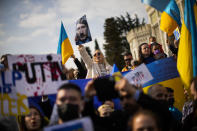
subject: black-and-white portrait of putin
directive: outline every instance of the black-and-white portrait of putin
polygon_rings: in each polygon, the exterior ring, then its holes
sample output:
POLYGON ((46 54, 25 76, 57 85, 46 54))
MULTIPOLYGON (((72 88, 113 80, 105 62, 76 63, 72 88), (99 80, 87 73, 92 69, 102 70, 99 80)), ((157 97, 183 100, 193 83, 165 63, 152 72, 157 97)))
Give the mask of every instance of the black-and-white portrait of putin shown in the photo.
POLYGON ((84 16, 79 19, 76 24, 76 34, 75 39, 76 45, 78 45, 86 43, 92 41, 92 40, 90 32, 87 21, 85 14, 84 16))

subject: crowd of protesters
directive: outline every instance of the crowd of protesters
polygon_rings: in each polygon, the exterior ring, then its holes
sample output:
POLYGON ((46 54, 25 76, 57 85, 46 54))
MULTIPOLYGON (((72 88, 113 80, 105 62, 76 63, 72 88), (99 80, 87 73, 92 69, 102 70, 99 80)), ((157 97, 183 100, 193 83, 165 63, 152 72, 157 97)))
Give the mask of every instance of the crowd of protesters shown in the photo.
MULTIPOLYGON (((191 82, 190 90, 185 90, 184 94, 186 101, 183 107, 182 112, 173 106, 175 101, 174 95, 174 91, 172 88, 166 87, 160 84, 155 84, 150 87, 147 94, 144 93, 141 86, 139 84, 138 86, 130 84, 126 78, 122 78, 117 82, 113 84, 113 88, 117 91, 122 109, 116 109, 113 100, 103 94, 104 99, 99 107, 95 109, 93 97, 99 94, 98 86, 95 81, 101 77, 110 74, 112 66, 108 64, 100 50, 96 50, 91 58, 86 51, 83 45, 79 45, 78 49, 83 60, 85 62, 86 68, 84 68, 78 59, 73 55, 71 56, 77 67, 77 69, 68 69, 63 66, 62 71, 68 79, 77 79, 94 78, 87 83, 84 92, 84 96, 82 96, 81 88, 74 84, 70 83, 64 84, 58 89, 54 106, 50 106, 50 99, 46 96, 42 96, 42 100, 38 103, 39 107, 32 104, 29 105, 30 114, 17 117, 17 126, 11 126, 11 123, 7 124, 11 118, 7 117, 0 117, 0 129, 7 130, 34 131, 41 131, 44 127, 49 126, 56 125, 86 116, 89 116, 93 122, 94 130, 103 131, 108 131, 112 130, 125 131, 129 130, 132 131, 188 131, 197 129, 197 78, 194 78, 191 82)), ((161 45, 157 43, 155 37, 150 37, 149 43, 142 43, 139 47, 139 60, 133 60, 132 54, 127 52, 124 54, 123 58, 125 62, 125 67, 121 70, 126 71, 133 70, 142 63, 148 64, 157 60, 167 57, 163 50, 161 45)), ((177 41, 173 42, 169 38, 168 45, 170 50, 171 50, 176 62, 177 49, 178 51, 177 41)), ((8 70, 7 56, 11 54, 6 54, 1 57, 1 71, 8 70)), ((104 87, 108 84, 104 80, 99 83, 100 88, 104 87)))

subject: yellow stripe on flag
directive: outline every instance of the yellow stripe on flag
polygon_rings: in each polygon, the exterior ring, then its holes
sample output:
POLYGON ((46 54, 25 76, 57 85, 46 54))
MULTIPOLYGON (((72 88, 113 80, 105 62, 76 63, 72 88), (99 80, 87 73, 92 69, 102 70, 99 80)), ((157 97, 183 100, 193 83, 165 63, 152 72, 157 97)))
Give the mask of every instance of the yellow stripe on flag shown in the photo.
POLYGON ((194 11, 196 26, 197 24, 197 2, 194 6, 194 11))
POLYGON ((178 25, 176 21, 170 16, 165 12, 164 11, 161 15, 160 28, 160 29, 168 34, 168 36, 171 36, 172 35, 174 30, 176 29, 178 25))
POLYGON ((62 43, 61 49, 62 53, 62 63, 65 64, 69 57, 73 54, 73 50, 70 42, 68 38, 66 38, 62 43))
POLYGON ((191 35, 184 22, 183 20, 181 31, 181 35, 180 39, 178 55, 177 64, 177 68, 179 72, 181 78, 183 82, 186 86, 186 88, 189 88, 191 79, 193 78, 193 71, 192 54, 192 48, 191 39, 191 35))
MULTIPOLYGON (((175 101, 174 106, 180 110, 181 111, 185 101, 184 94, 183 85, 181 81, 180 77, 176 77, 178 78, 171 79, 157 83, 155 84, 160 84, 164 86, 164 87, 168 87, 173 89, 174 91, 174 95, 175 101)), ((144 93, 146 93, 147 94, 149 87, 153 86, 151 85, 143 88, 144 93)))

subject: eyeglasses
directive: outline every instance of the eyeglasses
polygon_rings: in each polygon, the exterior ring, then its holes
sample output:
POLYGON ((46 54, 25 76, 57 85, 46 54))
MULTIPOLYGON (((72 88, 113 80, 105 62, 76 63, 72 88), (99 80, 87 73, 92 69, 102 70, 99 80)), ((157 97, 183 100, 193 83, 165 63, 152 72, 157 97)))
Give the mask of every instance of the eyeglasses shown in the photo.
POLYGON ((30 112, 30 113, 26 115, 26 117, 37 116, 41 115, 37 112, 30 112))
POLYGON ((94 58, 96 56, 100 56, 101 54, 102 53, 98 52, 94 54, 94 58))
POLYGON ((124 59, 124 61, 131 61, 131 59, 124 59))
POLYGON ((123 101, 125 99, 130 99, 132 96, 129 94, 128 94, 124 96, 120 96, 120 100, 123 101))

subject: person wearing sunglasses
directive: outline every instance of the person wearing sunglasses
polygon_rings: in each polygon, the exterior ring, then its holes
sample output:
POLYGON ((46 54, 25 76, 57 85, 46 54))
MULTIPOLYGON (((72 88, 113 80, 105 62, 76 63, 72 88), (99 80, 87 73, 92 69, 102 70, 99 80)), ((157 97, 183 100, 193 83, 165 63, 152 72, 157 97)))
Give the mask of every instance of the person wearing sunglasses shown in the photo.
POLYGON ((122 70, 122 72, 131 70, 132 68, 131 62, 132 58, 132 54, 130 52, 126 52, 124 55, 125 66, 122 70))
POLYGON ((86 78, 94 78, 102 76, 106 76, 106 75, 110 74, 110 73, 112 69, 112 67, 108 64, 100 50, 95 50, 94 55, 93 53, 93 57, 91 60, 91 58, 88 54, 83 45, 79 45, 78 48, 81 56, 86 65, 87 71, 88 69, 87 73, 86 78))

